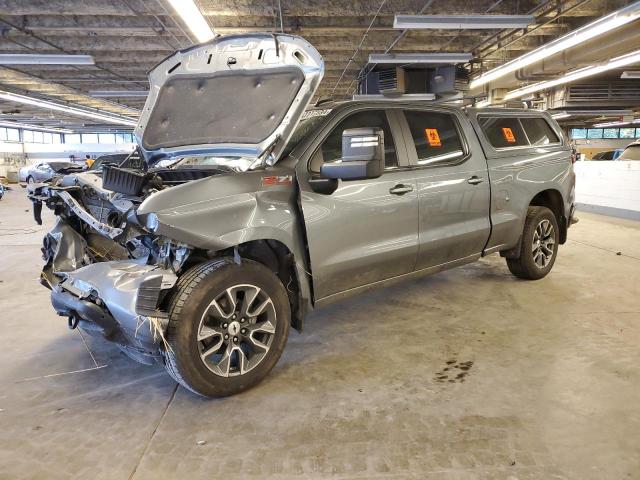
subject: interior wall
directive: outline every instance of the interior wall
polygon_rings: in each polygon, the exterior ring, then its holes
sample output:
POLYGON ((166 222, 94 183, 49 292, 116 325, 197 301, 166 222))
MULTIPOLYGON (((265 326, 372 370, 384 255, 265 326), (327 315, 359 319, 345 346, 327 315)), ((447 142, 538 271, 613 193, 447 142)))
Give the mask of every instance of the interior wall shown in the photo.
POLYGON ((116 153, 130 153, 135 147, 135 143, 109 144, 89 144, 85 143, 81 144, 53 144, 6 142, 0 142, 0 176, 7 176, 7 171, 17 170, 22 166, 32 164, 39 161, 54 160, 68 160, 71 155, 75 156, 76 160, 80 161, 88 154, 95 157, 105 154, 116 153))
POLYGON ((579 161, 574 165, 576 174, 576 203, 597 207, 601 207, 602 213, 606 213, 609 208, 613 214, 615 209, 621 212, 640 212, 640 161, 579 161))

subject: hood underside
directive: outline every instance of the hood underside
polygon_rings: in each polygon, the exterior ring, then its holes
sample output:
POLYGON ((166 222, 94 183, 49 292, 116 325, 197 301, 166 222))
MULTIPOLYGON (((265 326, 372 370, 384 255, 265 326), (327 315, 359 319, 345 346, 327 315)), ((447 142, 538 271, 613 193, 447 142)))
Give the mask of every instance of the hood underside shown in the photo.
POLYGON ((145 158, 149 161, 169 157, 205 154, 229 157, 257 158, 266 152, 270 153, 267 163, 275 163, 322 79, 324 68, 323 59, 313 46, 300 37, 280 34, 252 34, 219 37, 208 43, 177 52, 154 68, 149 75, 150 92, 135 132, 145 158))

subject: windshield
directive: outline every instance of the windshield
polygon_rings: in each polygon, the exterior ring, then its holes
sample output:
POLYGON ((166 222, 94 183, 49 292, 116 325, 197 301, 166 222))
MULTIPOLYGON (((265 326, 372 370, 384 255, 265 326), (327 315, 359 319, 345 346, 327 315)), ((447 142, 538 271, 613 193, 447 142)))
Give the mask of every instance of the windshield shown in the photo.
POLYGON ((90 168, 90 170, 97 170, 101 169, 103 165, 119 165, 128 155, 124 154, 122 155, 111 155, 98 157, 93 163, 90 168))
POLYGON ((49 165, 53 170, 57 171, 63 169, 74 168, 82 168, 82 166, 71 162, 53 162, 49 163, 49 165))
POLYGON ((627 147, 624 151, 617 159, 621 161, 628 160, 640 160, 640 144, 635 145, 631 145, 627 147))
POLYGON ((283 151, 281 158, 286 158, 300 141, 306 137, 306 135, 315 130, 321 125, 326 115, 311 116, 302 119, 297 126, 283 151))

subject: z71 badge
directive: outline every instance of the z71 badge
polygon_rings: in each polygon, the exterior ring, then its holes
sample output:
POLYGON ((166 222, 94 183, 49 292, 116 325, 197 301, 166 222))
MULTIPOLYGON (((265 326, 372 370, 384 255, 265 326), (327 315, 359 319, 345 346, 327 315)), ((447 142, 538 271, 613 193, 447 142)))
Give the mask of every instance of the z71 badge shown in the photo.
POLYGON ((262 187, 269 186, 288 186, 292 185, 293 181, 292 175, 285 175, 281 176, 262 176, 262 187))

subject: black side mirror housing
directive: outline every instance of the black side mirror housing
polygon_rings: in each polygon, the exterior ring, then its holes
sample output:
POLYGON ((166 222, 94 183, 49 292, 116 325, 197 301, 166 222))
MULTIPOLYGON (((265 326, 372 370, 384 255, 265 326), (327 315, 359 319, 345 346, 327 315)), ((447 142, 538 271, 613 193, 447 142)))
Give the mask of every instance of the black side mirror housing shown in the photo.
POLYGON ((367 179, 380 177, 383 173, 385 160, 384 145, 384 131, 379 128, 355 128, 344 130, 342 136, 342 158, 334 162, 323 163, 320 170, 322 177, 330 179, 355 180, 367 179))

